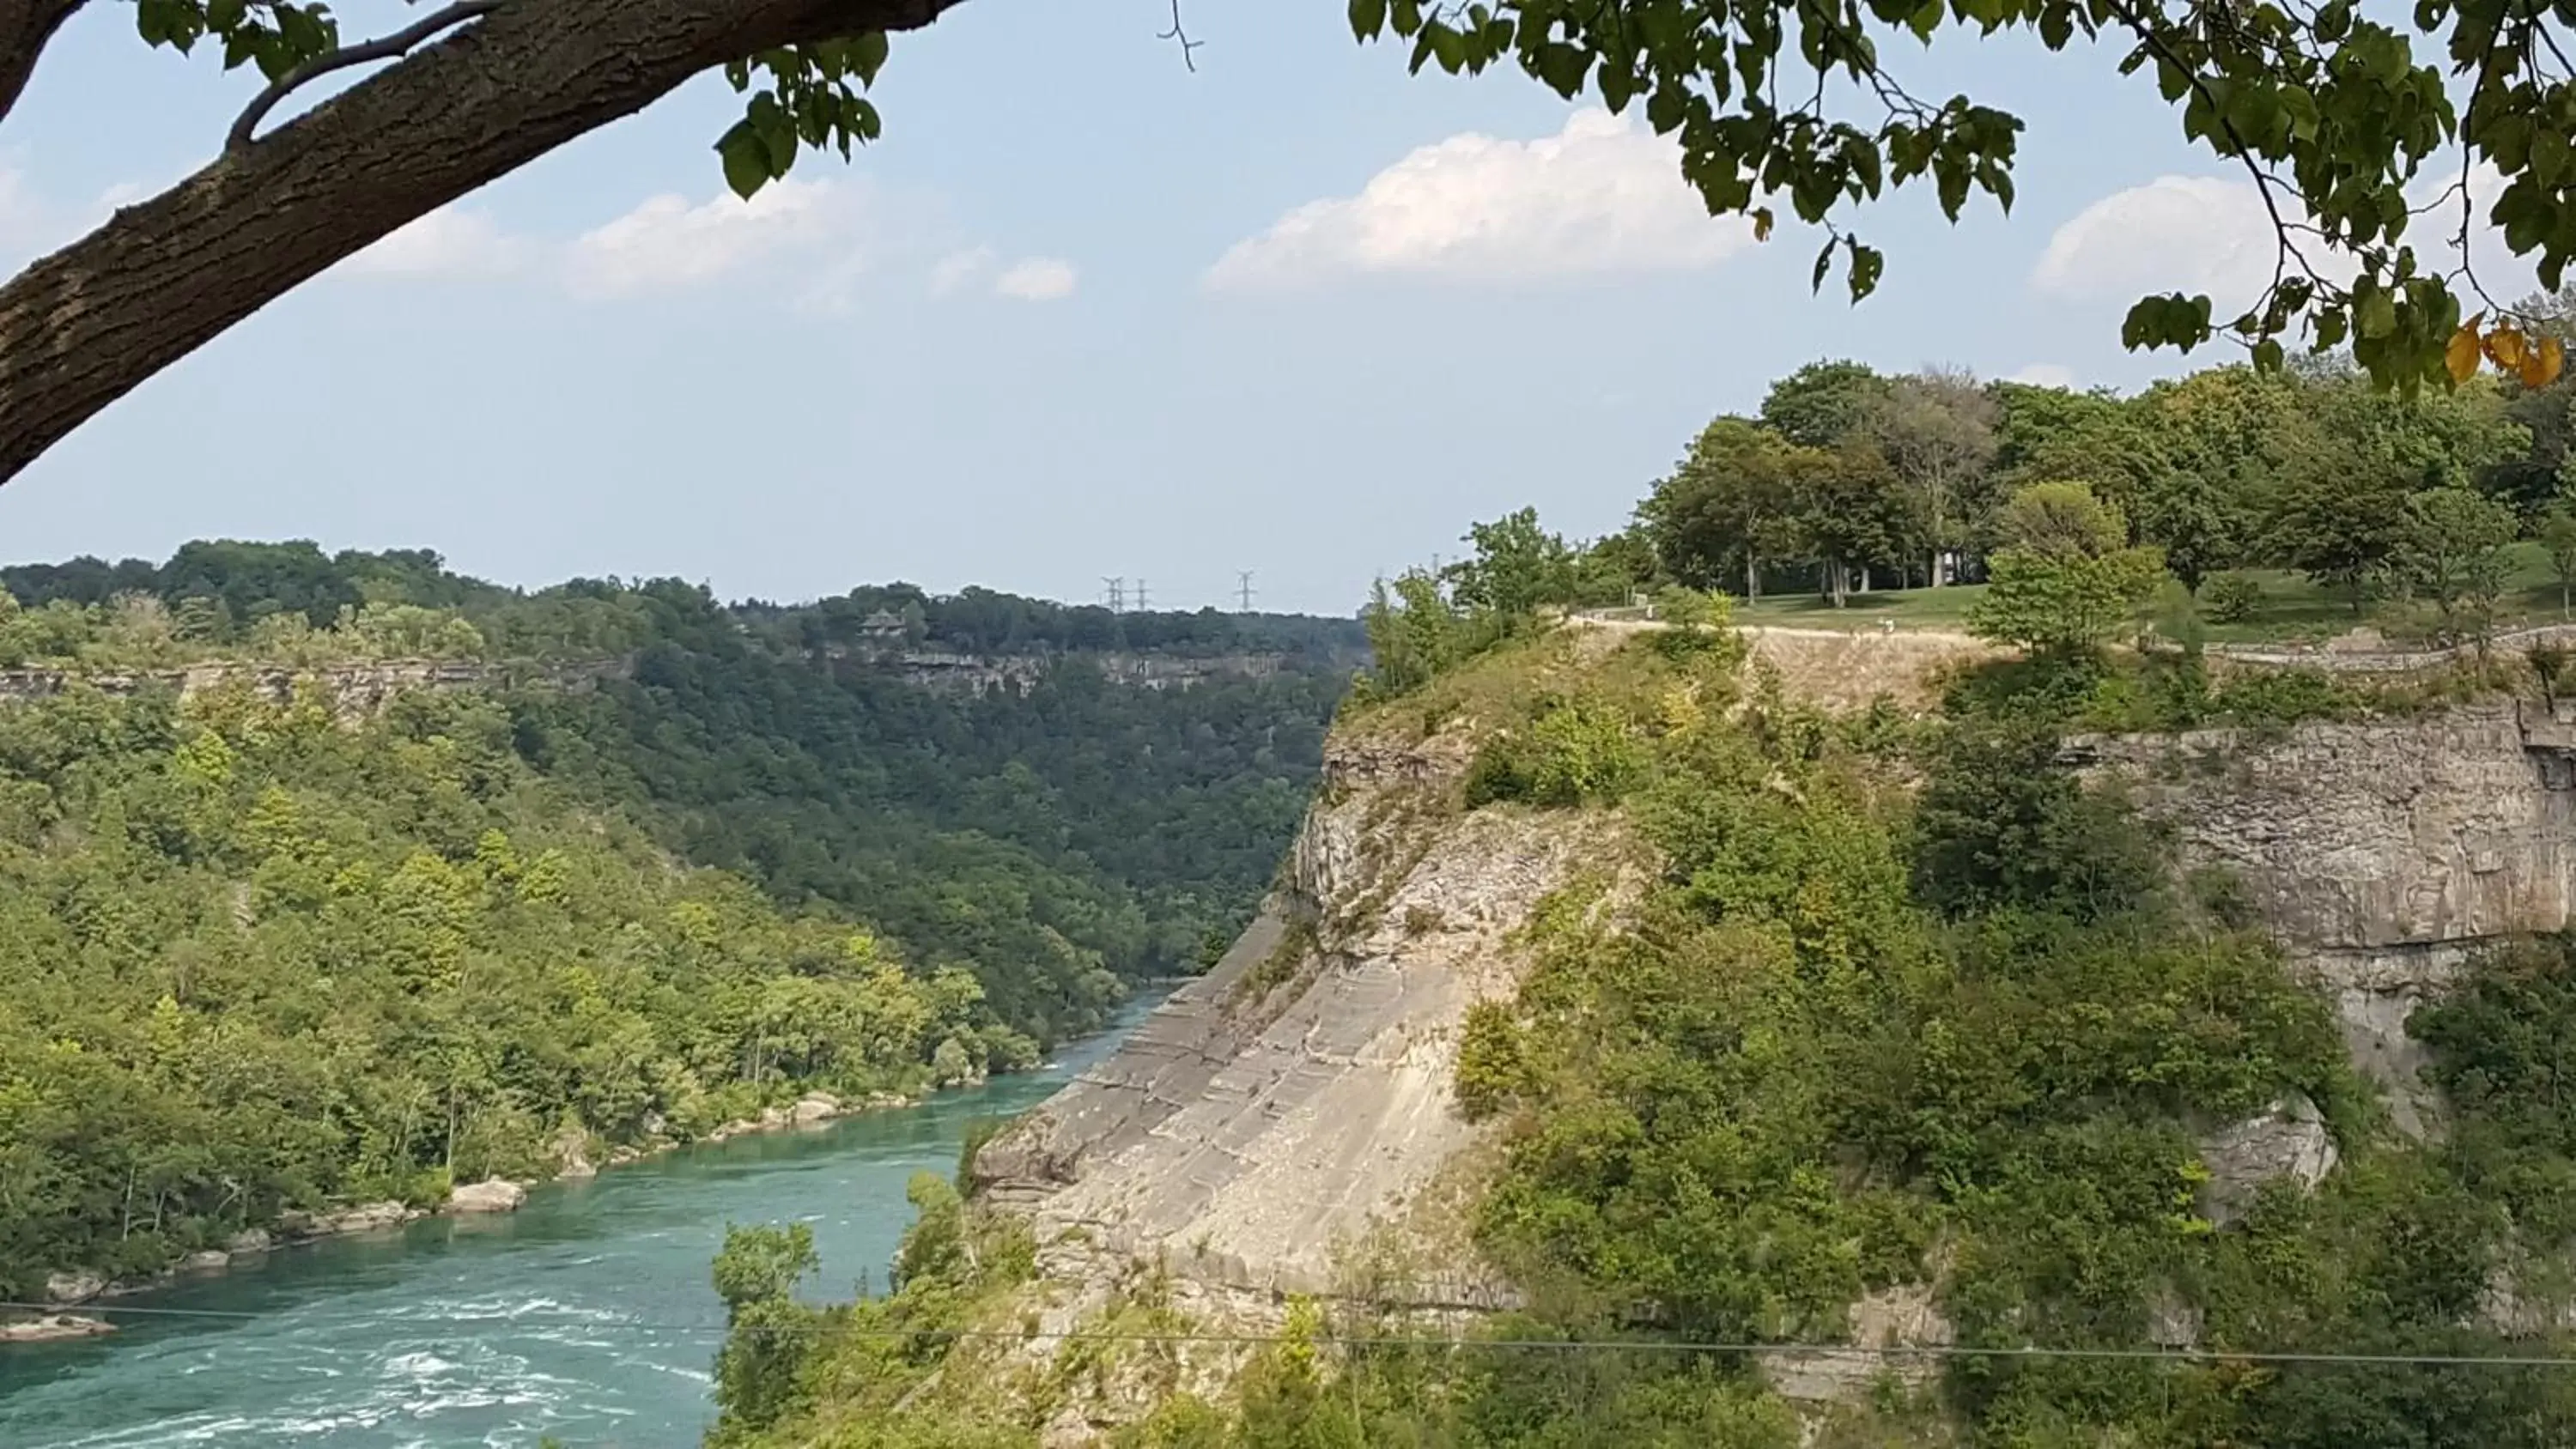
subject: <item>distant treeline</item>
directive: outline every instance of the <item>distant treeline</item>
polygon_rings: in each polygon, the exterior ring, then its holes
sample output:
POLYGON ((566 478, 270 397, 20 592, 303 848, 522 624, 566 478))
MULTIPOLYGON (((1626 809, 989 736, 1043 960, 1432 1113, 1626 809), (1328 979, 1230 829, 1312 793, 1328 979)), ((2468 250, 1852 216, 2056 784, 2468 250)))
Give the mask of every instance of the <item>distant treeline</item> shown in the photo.
MULTIPOLYGON (((488 651, 525 656, 627 650, 661 636, 668 609, 696 613, 718 603, 705 588, 677 580, 576 579, 538 590, 512 589, 454 572, 431 550, 325 551, 309 541, 276 543, 217 540, 186 543, 164 563, 92 558, 0 568, 0 583, 26 611, 112 611, 120 600, 157 599, 179 638, 221 644, 248 641, 264 620, 296 614, 313 630, 332 630, 371 612, 433 609, 473 624, 488 651)), ((1292 654, 1346 668, 1362 662, 1367 644, 1357 620, 1291 614, 1112 610, 1096 605, 1068 605, 975 587, 942 597, 910 584, 895 582, 804 605, 751 601, 721 607, 743 627, 784 648, 822 653, 866 640, 868 620, 882 612, 903 621, 903 642, 915 648, 977 654, 1133 651, 1203 656, 1230 653, 1292 654)))

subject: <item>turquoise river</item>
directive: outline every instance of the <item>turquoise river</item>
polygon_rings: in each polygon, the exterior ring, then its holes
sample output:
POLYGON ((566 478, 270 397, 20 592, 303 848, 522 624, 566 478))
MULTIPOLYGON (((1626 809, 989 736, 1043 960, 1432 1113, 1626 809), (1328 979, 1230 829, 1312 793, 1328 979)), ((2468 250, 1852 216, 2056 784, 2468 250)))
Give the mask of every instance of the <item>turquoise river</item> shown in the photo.
POLYGON ((1114 1045, 1116 1031, 1066 1048, 1042 1071, 936 1097, 923 1106, 685 1150, 535 1190, 521 1212, 491 1219, 428 1219, 400 1232, 303 1246, 117 1306, 162 1311, 125 1317, 116 1336, 70 1344, 0 1347, 0 1446, 13 1449, 157 1449, 161 1446, 388 1449, 392 1446, 534 1446, 546 1434, 575 1449, 688 1449, 712 1419, 709 1366, 721 1338, 722 1309, 709 1284, 709 1265, 729 1223, 809 1222, 824 1264, 814 1294, 839 1298, 882 1278, 910 1214, 904 1187, 915 1172, 951 1173, 968 1123, 1029 1108, 1114 1045))

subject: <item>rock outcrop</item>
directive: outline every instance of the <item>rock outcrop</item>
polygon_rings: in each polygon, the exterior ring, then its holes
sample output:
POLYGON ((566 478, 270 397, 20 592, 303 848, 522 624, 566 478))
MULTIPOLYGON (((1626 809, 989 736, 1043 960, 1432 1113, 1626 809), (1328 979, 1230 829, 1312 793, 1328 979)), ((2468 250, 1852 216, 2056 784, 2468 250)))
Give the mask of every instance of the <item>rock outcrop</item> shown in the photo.
POLYGON ((102 1295, 110 1285, 103 1276, 90 1271, 55 1272, 46 1279, 45 1298, 50 1304, 67 1306, 85 1303, 102 1295))
POLYGON ((114 1326, 106 1321, 82 1315, 48 1314, 34 1317, 0 1322, 0 1343, 30 1343, 64 1341, 101 1336, 115 1332, 114 1326))
POLYGON ((477 1214, 513 1212, 524 1204, 528 1192, 521 1184, 500 1178, 492 1178, 480 1182, 459 1186, 453 1189, 444 1209, 451 1214, 477 1214))
POLYGON ((1767 1381, 1782 1397, 1805 1403, 1863 1403, 1874 1385, 1889 1381, 1911 1389, 1933 1379, 1940 1365, 1933 1351, 1956 1342, 1955 1329, 1936 1306, 1931 1288, 1921 1284, 1908 1284, 1867 1294, 1849 1309, 1850 1350, 1765 1352, 1757 1357, 1767 1381), (1908 1348, 1926 1351, 1914 1355, 1900 1351, 1908 1348))
POLYGON ((344 718, 366 717, 379 711, 396 696, 416 690, 476 689, 540 681, 566 688, 582 688, 630 673, 631 660, 609 659, 570 663, 413 659, 339 661, 303 666, 217 662, 172 669, 90 670, 35 668, 0 670, 0 701, 26 701, 54 696, 78 684, 115 697, 169 689, 184 698, 233 687, 245 688, 261 697, 282 702, 292 698, 300 682, 316 684, 344 718))
POLYGON ((2319 1109, 2303 1095, 2292 1094, 2258 1115, 2216 1133, 2202 1144, 2201 1159, 2210 1176, 2202 1191, 2202 1209, 2211 1221, 2225 1226, 2240 1217, 2268 1183, 2287 1178, 2303 1190, 2313 1189, 2333 1170, 2340 1154, 2319 1109))
POLYGON ((2186 863, 2222 866, 2243 886, 2246 904, 2333 1002, 2355 1063, 2387 1089, 2400 1126, 2420 1132, 2431 1104, 2419 1074, 2425 1057, 2404 1029, 2408 1016, 2478 950, 2518 935, 2559 930, 2576 918, 2576 713, 2506 699, 2402 718, 2304 725, 2272 735, 2220 729, 2161 736, 2093 736, 2069 741, 2068 758, 2093 773, 2123 778, 2144 812, 2175 827, 2186 863))
POLYGON ((398 1227, 424 1216, 423 1212, 397 1201, 387 1200, 318 1213, 292 1210, 279 1214, 276 1227, 277 1235, 289 1239, 305 1239, 381 1230, 398 1227))
MULTIPOLYGON (((1541 899, 1587 869, 1616 865, 1625 851, 1608 817, 1455 810, 1453 790, 1470 752, 1464 739, 1440 735, 1415 746, 1338 740, 1328 752, 1324 789, 1293 848, 1282 889, 1218 965, 1174 994, 1111 1056, 980 1152, 973 1171, 989 1200, 1033 1214, 1048 1268, 1062 1280, 1106 1281, 1136 1259, 1154 1255, 1175 1279, 1204 1291, 1250 1297, 1335 1291, 1341 1256, 1379 1231, 1402 1232, 1444 1169, 1467 1155, 1483 1134, 1457 1111, 1452 1090, 1459 1028, 1471 1004, 1517 991, 1520 956, 1508 941, 1541 899)), ((1417 1305, 1491 1306, 1506 1295, 1469 1263, 1451 1260, 1410 1279, 1404 1298, 1417 1305)))

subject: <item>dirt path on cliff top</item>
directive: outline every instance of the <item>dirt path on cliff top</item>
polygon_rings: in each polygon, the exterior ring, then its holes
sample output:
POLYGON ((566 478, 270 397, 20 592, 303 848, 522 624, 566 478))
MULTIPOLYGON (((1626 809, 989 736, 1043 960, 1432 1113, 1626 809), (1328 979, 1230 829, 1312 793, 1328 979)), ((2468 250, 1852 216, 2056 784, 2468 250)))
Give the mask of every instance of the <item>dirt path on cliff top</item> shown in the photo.
MULTIPOLYGON (((1882 696, 1905 708, 1927 708, 1937 703, 1944 675, 1958 663, 2000 657, 2007 651, 1967 634, 1924 630, 1845 630, 1739 625, 1753 653, 1777 671, 1787 692, 1826 709, 1863 709, 1882 696)), ((1668 629, 1664 621, 1571 616, 1567 622, 1580 629, 1614 635, 1633 635, 1668 629)))

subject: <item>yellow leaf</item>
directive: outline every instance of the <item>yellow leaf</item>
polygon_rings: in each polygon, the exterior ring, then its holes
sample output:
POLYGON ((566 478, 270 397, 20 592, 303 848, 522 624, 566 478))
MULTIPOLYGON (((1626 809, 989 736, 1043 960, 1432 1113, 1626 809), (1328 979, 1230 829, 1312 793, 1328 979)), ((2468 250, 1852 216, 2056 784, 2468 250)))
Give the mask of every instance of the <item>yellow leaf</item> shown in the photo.
POLYGON ((2543 337, 2526 349, 2520 367, 2520 379, 2526 388, 2536 389, 2547 386, 2559 377, 2564 361, 2564 347, 2556 337, 2543 337))
POLYGON ((2520 367, 2525 351, 2523 334, 2509 324, 2501 324, 2490 333, 2486 341, 2486 355, 2502 371, 2514 371, 2520 367))
POLYGON ((2454 383, 2465 383, 2477 370, 2480 358, 2480 342, 2474 318, 2456 332, 2446 348, 2445 361, 2448 372, 2454 383))
POLYGON ((1767 208, 1756 208, 1752 214, 1754 225, 1754 236, 1757 243, 1766 241, 1771 233, 1774 222, 1773 213, 1767 208))

